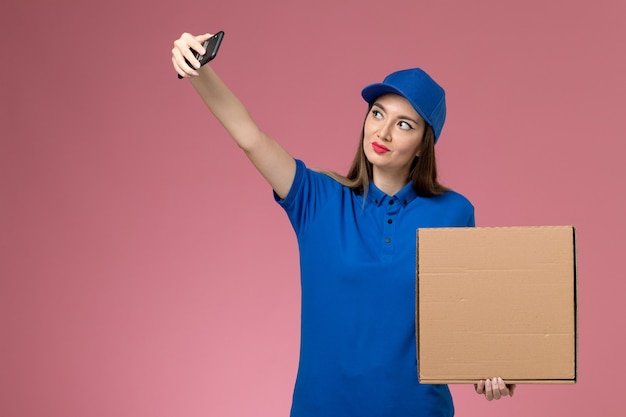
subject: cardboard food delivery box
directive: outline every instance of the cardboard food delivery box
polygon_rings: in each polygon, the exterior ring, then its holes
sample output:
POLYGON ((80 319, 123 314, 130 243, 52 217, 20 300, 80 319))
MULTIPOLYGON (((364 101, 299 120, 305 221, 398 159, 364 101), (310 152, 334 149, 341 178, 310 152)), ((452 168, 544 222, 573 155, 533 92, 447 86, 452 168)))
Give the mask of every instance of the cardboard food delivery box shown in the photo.
POLYGON ((500 376, 508 383, 575 383, 577 376, 577 334, 575 228, 571 226, 430 228, 417 230, 417 245, 416 330, 419 379, 421 383, 476 383, 482 379, 500 376))

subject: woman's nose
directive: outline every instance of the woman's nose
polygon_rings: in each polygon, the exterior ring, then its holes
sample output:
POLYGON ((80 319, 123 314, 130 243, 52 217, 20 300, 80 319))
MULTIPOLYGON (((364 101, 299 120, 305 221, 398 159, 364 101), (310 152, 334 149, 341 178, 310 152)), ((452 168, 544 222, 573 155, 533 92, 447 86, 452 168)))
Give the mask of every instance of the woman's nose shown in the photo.
POLYGON ((377 135, 382 140, 388 141, 391 140, 390 133, 390 127, 388 123, 384 123, 380 128, 377 135))

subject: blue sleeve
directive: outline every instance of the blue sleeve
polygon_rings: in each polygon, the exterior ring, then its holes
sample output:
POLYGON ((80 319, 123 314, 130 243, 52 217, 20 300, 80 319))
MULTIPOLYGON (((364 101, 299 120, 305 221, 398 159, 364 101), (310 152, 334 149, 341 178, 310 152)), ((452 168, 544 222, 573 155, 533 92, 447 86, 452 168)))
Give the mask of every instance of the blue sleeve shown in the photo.
POLYGON ((475 221, 474 208, 472 205, 471 210, 470 217, 469 217, 467 225, 469 227, 475 227, 475 221))
POLYGON ((324 207, 331 198, 338 198, 341 194, 342 185, 335 180, 325 174, 313 171, 307 168, 305 164, 300 160, 296 160, 296 171, 293 183, 287 195, 282 199, 274 193, 275 200, 286 212, 294 230, 298 234, 306 227, 314 221, 316 213, 324 207))

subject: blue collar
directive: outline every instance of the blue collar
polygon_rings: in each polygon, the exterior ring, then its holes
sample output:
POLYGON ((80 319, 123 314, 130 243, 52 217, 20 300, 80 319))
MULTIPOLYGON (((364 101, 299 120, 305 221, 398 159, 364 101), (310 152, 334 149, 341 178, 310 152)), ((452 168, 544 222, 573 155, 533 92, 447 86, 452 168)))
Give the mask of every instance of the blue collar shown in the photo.
POLYGON ((418 197, 413 187, 412 181, 408 183, 393 196, 388 195, 382 191, 372 182, 370 182, 368 192, 367 199, 378 206, 382 205, 386 201, 392 199, 397 201, 401 203, 405 206, 411 202, 418 197))

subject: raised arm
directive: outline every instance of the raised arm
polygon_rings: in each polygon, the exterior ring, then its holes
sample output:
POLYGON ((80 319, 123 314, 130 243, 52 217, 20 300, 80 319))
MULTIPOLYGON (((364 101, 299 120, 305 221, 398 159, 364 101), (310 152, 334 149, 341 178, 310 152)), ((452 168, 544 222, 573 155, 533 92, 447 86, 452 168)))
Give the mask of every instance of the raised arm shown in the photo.
POLYGON ((191 83, 206 105, 223 126, 278 195, 281 199, 286 196, 290 189, 294 179, 296 166, 295 161, 278 143, 264 133, 254 121, 245 107, 208 64, 199 69, 189 67, 185 61, 185 57, 193 65, 200 65, 189 49, 190 47, 203 54, 202 42, 212 35, 208 34, 196 36, 185 33, 173 43, 172 60, 175 70, 182 76, 190 79, 191 83))

